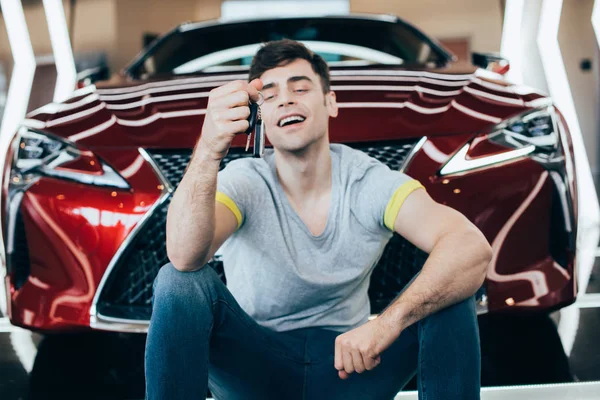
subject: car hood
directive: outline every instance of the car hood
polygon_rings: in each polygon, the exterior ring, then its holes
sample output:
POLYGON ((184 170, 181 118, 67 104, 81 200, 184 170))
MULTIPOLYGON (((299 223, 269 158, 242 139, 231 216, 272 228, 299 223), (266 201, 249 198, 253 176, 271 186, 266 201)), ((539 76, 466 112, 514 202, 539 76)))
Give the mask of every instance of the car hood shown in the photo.
MULTIPOLYGON (((549 98, 527 87, 510 84, 496 76, 489 77, 487 71, 473 70, 466 73, 457 73, 446 70, 425 70, 385 67, 363 67, 357 68, 331 68, 331 89, 335 91, 339 108, 339 116, 330 122, 330 138, 332 142, 350 142, 373 141, 481 132, 508 117, 549 103, 549 98)), ((61 104, 51 103, 27 115, 24 125, 57 135, 91 149, 97 147, 192 148, 200 134, 210 90, 234 79, 246 79, 248 74, 207 74, 141 82, 118 82, 96 87, 92 86, 76 91, 71 98, 61 104)), ((234 141, 233 146, 242 146, 246 139, 241 135, 234 141)))

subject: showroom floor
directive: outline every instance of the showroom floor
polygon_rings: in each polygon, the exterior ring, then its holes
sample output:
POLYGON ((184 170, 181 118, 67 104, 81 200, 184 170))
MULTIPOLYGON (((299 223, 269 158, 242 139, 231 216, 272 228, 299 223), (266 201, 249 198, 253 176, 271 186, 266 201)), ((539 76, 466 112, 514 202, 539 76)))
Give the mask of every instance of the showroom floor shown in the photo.
MULTIPOLYGON (((43 336, 10 326, 5 318, 0 318, 0 399, 130 399, 143 398, 143 367, 144 335, 97 332, 43 336)), ((577 302, 567 310, 545 317, 483 316, 480 321, 483 355, 483 384, 491 386, 534 384, 579 381, 600 381, 600 308, 577 302), (562 348, 567 347, 568 358, 562 348)), ((600 293, 600 258, 598 258, 588 287, 587 293, 600 293)), ((557 393, 557 389, 548 387, 546 395, 537 397, 528 392, 521 396, 517 387, 509 398, 548 399, 547 393, 557 393)), ((600 391, 600 386, 583 385, 575 390, 600 391)), ((493 390, 484 393, 484 399, 495 399, 493 390)), ((408 393, 397 399, 416 399, 416 395, 408 393)), ((581 399, 594 398, 581 395, 581 399)))

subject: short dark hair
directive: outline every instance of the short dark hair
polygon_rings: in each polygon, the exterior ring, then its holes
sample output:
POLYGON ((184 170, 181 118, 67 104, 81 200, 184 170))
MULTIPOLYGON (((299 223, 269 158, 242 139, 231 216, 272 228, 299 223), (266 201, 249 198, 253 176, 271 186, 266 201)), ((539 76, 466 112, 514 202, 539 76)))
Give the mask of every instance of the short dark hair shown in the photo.
POLYGON ((273 41, 268 42, 261 47, 254 57, 251 64, 249 72, 249 81, 259 78, 263 73, 271 69, 287 65, 298 59, 302 59, 308 61, 311 65, 314 72, 320 77, 324 94, 330 92, 330 78, 328 65, 320 55, 313 52, 297 41, 288 39, 281 40, 273 41))

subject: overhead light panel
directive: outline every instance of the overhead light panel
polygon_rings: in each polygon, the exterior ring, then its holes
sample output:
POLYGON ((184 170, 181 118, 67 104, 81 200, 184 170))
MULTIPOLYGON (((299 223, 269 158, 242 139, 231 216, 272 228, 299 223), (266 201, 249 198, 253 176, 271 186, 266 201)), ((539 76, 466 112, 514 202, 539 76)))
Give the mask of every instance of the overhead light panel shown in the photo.
POLYGON ((598 228, 600 221, 600 209, 580 126, 568 80, 567 74, 561 53, 558 38, 558 32, 563 0, 543 0, 537 40, 548 87, 554 102, 561 111, 567 123, 571 136, 574 152, 574 161, 577 171, 578 203, 578 220, 579 232, 577 240, 577 264, 579 293, 584 293, 595 261, 595 254, 600 234, 598 228))
POLYGON ((70 97, 75 88, 76 82, 76 71, 73 54, 68 32, 68 28, 65 16, 63 5, 61 0, 43 0, 43 3, 46 16, 55 63, 57 71, 57 77, 54 95, 54 102, 62 102, 70 97))
POLYGON ((525 4, 525 0, 507 0, 505 7, 501 44, 501 54, 509 60, 510 64, 510 68, 506 75, 507 79, 512 82, 519 84, 523 84, 523 76, 522 55, 523 51, 522 28, 523 12, 525 4))

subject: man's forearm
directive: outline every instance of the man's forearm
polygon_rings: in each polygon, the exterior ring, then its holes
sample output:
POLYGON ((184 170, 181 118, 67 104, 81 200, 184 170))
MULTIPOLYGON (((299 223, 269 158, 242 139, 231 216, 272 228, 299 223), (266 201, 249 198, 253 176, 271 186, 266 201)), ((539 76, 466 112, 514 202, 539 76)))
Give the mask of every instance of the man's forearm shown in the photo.
POLYGON ((168 210, 166 225, 166 233, 167 253, 172 263, 179 269, 196 269, 205 263, 213 240, 215 228, 215 201, 217 177, 220 161, 214 159, 206 154, 199 144, 191 160, 183 178, 174 194, 168 210))
POLYGON ((381 322, 400 333, 403 329, 428 316, 442 309, 473 295, 483 282, 491 256, 491 250, 488 243, 480 232, 470 230, 462 232, 457 232, 445 235, 435 245, 420 273, 407 289, 379 316, 381 322))

